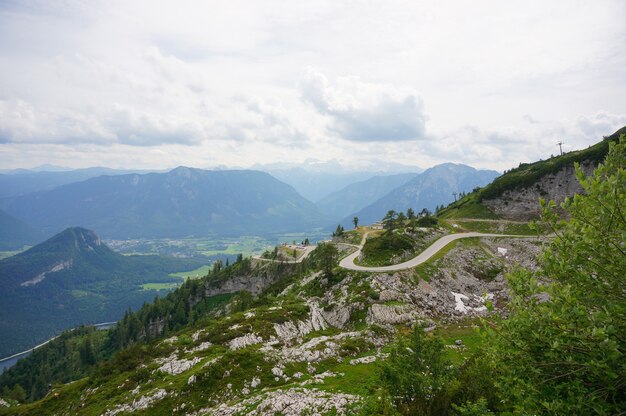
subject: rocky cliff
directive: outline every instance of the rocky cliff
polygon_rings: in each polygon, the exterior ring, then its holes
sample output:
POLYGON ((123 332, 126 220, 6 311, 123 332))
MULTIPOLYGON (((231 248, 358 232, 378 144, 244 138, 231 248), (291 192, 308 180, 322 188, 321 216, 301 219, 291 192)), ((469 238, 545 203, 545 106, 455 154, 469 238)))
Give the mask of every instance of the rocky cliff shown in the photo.
MULTIPOLYGON (((501 196, 491 199, 483 199, 482 204, 488 208, 501 218, 513 220, 530 220, 538 218, 540 214, 540 199, 554 200, 558 206, 567 198, 583 192, 582 188, 575 176, 575 170, 573 165, 564 167, 556 173, 549 173, 542 177, 531 186, 504 191, 501 196)), ((590 162, 584 162, 580 166, 584 173, 588 176, 597 166, 597 164, 590 162)))

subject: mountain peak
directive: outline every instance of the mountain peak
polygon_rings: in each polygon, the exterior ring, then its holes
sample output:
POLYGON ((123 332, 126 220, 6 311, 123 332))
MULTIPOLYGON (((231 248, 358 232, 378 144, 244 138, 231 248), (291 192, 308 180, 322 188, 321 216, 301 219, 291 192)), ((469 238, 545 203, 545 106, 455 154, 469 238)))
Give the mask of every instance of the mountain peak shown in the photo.
POLYGON ((42 244, 50 246, 55 246, 57 252, 59 249, 66 250, 71 250, 72 247, 79 252, 92 252, 104 245, 98 235, 94 231, 81 227, 69 227, 51 238, 42 244))
POLYGON ((83 244, 89 247, 98 247, 102 244, 100 239, 98 235, 93 231, 85 228, 79 227, 70 227, 61 233, 67 233, 71 235, 74 239, 75 245, 83 244))

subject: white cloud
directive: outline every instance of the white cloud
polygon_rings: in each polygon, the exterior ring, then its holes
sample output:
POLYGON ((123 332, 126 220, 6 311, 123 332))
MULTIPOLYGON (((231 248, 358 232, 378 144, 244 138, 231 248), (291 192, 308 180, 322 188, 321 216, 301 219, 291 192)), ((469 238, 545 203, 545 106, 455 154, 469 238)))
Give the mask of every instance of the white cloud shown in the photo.
POLYGON ((620 128, 626 125, 626 114, 611 114, 604 111, 600 111, 592 115, 579 117, 577 121, 577 126, 587 138, 596 139, 596 140, 603 136, 607 136, 618 130, 620 128))
POLYGON ((299 84, 303 100, 311 103, 323 114, 329 115, 331 122, 329 128, 343 138, 348 140, 365 142, 378 141, 398 141, 424 139, 426 130, 425 124, 426 118, 422 99, 411 91, 402 91, 391 85, 367 83, 354 76, 338 78, 334 86, 330 85, 325 75, 309 67, 303 71, 299 84))
POLYGON ((114 140, 114 136, 96 119, 91 115, 64 109, 38 109, 31 103, 19 99, 7 101, 0 100, 0 143, 92 143, 105 144, 110 143, 114 140))

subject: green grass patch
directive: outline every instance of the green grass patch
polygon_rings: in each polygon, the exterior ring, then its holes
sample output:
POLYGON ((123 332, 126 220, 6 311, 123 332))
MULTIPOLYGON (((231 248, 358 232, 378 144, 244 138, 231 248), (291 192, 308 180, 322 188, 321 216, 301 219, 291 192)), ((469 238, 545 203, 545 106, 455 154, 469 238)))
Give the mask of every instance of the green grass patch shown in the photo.
POLYGON ((531 229, 530 223, 493 222, 489 221, 450 221, 458 225, 465 231, 470 231, 486 233, 508 234, 517 235, 537 235, 537 232, 531 229))
POLYGON ((141 285, 142 290, 171 290, 175 289, 180 285, 177 283, 146 283, 141 285))
POLYGON ((482 343, 482 337, 473 320, 468 320, 461 323, 439 327, 434 331, 434 335, 441 337, 446 345, 455 345, 456 340, 462 340, 462 348, 446 348, 449 358, 455 363, 460 363, 477 351, 482 343))
POLYGON ((489 219, 498 219, 499 217, 480 202, 476 193, 473 193, 450 205, 446 208, 438 213, 436 217, 443 219, 466 218, 489 219))
POLYGON ((366 396, 372 394, 376 389, 379 383, 377 363, 349 365, 349 358, 347 363, 341 363, 330 369, 337 374, 343 373, 343 376, 333 377, 329 377, 325 379, 323 384, 314 386, 324 391, 337 392, 366 396))
POLYGON ((210 266, 206 265, 205 265, 190 271, 183 271, 174 273, 170 273, 169 276, 174 277, 179 277, 184 279, 187 278, 191 278, 193 279, 203 277, 207 275, 210 269, 210 266))
POLYGON ((365 266, 384 266, 393 264, 392 260, 401 256, 408 258, 413 257, 416 253, 416 243, 411 237, 397 233, 387 232, 377 237, 369 237, 363 248, 363 257, 359 264, 365 266))

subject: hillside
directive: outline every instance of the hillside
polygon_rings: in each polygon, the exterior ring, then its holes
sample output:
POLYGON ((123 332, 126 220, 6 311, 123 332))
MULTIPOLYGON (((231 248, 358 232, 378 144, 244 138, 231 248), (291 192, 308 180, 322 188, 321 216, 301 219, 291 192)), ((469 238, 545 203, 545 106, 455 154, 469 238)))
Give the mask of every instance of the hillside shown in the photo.
POLYGON ((341 223, 345 227, 350 225, 354 216, 358 217, 361 223, 366 224, 378 221, 390 210, 394 210, 398 212, 411 208, 418 212, 425 208, 433 212, 438 205, 445 205, 454 200, 453 193, 468 192, 477 187, 486 185, 499 175, 496 171, 478 170, 466 165, 447 163, 428 169, 413 179, 394 189, 368 206, 346 217, 341 223))
POLYGON ((66 329, 85 323, 95 323, 119 319, 125 310, 139 307, 143 302, 152 300, 157 292, 150 290, 142 290, 140 285, 144 283, 178 283, 180 279, 167 276, 172 272, 194 269, 205 263, 205 259, 178 259, 153 256, 123 256, 112 251, 91 231, 81 228, 70 228, 20 254, 0 260, 0 357, 6 356, 32 346, 66 329))
POLYGON ((6 200, 2 204, 7 212, 32 225, 52 233, 77 224, 102 231, 102 237, 115 239, 176 237, 217 235, 260 235, 308 230, 326 224, 328 221, 313 204, 302 197, 291 187, 262 172, 250 171, 209 171, 181 167, 165 173, 138 174, 96 177, 82 182, 65 185, 49 191, 39 192, 6 200))
POLYGON ((417 173, 406 173, 386 176, 375 176, 366 180, 350 184, 344 188, 331 194, 320 200, 316 204, 319 209, 329 216, 335 219, 341 219, 368 206, 387 194, 392 190, 404 184, 418 175, 417 173))
POLYGON ((0 250, 9 250, 20 249, 26 245, 32 245, 43 240, 43 233, 37 230, 20 220, 0 210, 0 250))
POLYGON ((540 213, 539 199, 554 200, 558 205, 566 198, 582 191, 574 174, 574 164, 578 162, 585 174, 589 175, 604 158, 609 150, 609 143, 616 143, 621 135, 626 133, 626 127, 624 127, 589 148, 571 152, 542 161, 531 163, 522 163, 518 167, 508 171, 483 188, 466 196, 439 213, 440 218, 500 218, 514 220, 528 220, 538 218, 540 213))
MULTIPOLYGON (((388 274, 351 272, 333 267, 332 272, 324 274, 326 255, 319 248, 300 264, 285 264, 245 259, 223 270, 215 270, 202 280, 191 281, 158 303, 144 306, 137 314, 129 315, 108 333, 107 341, 93 341, 94 356, 107 356, 107 345, 132 345, 105 366, 95 371, 90 379, 55 389, 63 400, 45 411, 50 412, 63 408, 82 414, 137 410, 142 409, 140 396, 152 412, 171 412, 185 403, 184 411, 205 414, 233 415, 260 401, 263 415, 283 411, 285 415, 295 415, 314 408, 348 414, 360 400, 376 391, 376 361, 384 360, 396 336, 415 321, 433 327, 452 344, 455 339, 464 339, 468 346, 477 342, 471 330, 458 331, 436 323, 440 319, 472 319, 485 313, 485 292, 499 301, 506 299, 502 274, 520 262, 533 267, 538 247, 534 241, 525 239, 474 239, 451 246, 443 256, 430 262, 419 270, 388 274), (510 249, 510 257, 500 258, 492 254, 498 245, 510 249), (450 291, 466 295, 462 312, 450 291), (232 293, 226 308, 220 300, 224 293, 232 293), (83 399, 86 407, 76 407, 83 399)), ((37 371, 24 363, 0 378, 0 383, 14 384, 22 373, 37 371)), ((40 360, 60 347, 54 341, 31 360, 40 360)), ((30 393, 37 387, 22 376, 22 382, 30 393)), ((74 344, 80 345, 86 341, 80 333, 74 344)), ((63 369, 54 366, 53 374, 64 374, 63 369)), ((76 354, 75 365, 82 366, 76 354)), ((42 411, 41 406, 30 411, 42 411)))

